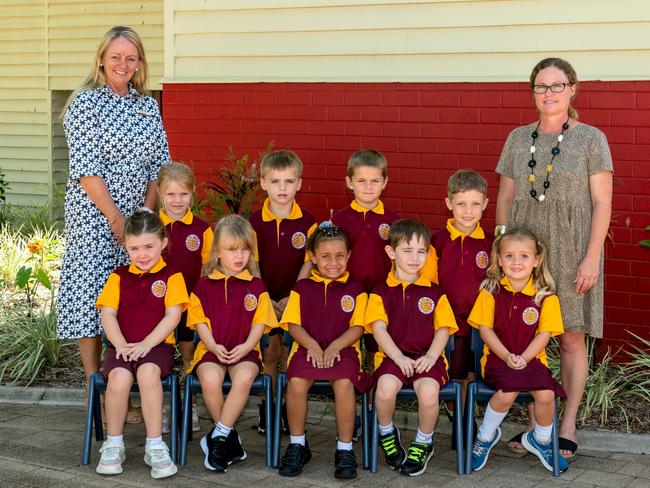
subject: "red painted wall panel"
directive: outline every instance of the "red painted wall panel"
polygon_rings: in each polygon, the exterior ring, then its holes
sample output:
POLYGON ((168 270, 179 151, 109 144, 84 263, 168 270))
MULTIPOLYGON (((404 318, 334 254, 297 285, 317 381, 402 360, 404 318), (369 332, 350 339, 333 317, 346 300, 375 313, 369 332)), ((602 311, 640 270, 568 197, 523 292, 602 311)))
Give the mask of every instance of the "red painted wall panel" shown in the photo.
MULTIPOLYGON (((352 151, 371 146, 384 152, 389 162, 389 182, 384 200, 389 207, 405 216, 419 218, 434 229, 442 226, 449 215, 444 203, 447 178, 458 168, 468 166, 482 171, 490 186, 489 195, 492 202, 496 199, 498 177, 494 169, 507 134, 516 126, 536 119, 529 90, 526 83, 235 83, 231 84, 166 84, 163 93, 163 112, 173 159, 193 163, 199 179, 207 180, 213 168, 220 167, 229 145, 238 154, 256 155, 273 139, 277 148, 290 148, 297 152, 305 164, 304 181, 299 201, 319 219, 328 218, 330 209, 340 209, 351 200, 343 181, 347 159, 352 151)), ((606 285, 606 343, 616 347, 624 345, 629 336, 627 330, 650 339, 650 250, 637 246, 638 239, 650 238, 650 232, 643 230, 650 222, 650 81, 586 82, 581 85, 576 103, 581 119, 602 129, 610 142, 615 164, 615 178, 612 231, 613 241, 607 244, 606 285)), ((490 203, 484 217, 485 227, 492 228, 494 221, 494 205, 490 203)))

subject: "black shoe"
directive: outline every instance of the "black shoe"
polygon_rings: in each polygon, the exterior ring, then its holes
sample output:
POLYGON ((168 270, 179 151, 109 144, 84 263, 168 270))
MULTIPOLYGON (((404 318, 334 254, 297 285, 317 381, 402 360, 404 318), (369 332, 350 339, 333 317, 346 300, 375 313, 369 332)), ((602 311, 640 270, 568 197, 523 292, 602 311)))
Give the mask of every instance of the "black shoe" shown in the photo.
POLYGON ((309 462, 311 458, 311 452, 308 446, 302 446, 301 444, 291 443, 287 448, 280 462, 279 473, 282 476, 294 477, 300 474, 305 464, 309 462))
POLYGON ((414 440, 409 448, 408 454, 400 468, 400 473, 410 476, 417 476, 422 474, 426 469, 427 464, 433 455, 433 445, 431 444, 416 442, 414 440))
POLYGON ((335 477, 341 479, 352 479, 357 477, 357 466, 358 466, 355 454, 353 450, 336 450, 335 455, 335 477))
POLYGON ((283 435, 289 435, 289 426, 287 410, 286 403, 282 403, 281 408, 281 431, 283 435))
POLYGON ((259 407, 258 420, 257 431, 261 434, 265 434, 266 430, 266 408, 265 410, 266 405, 265 400, 262 400, 258 407, 259 407))
POLYGON ((226 472, 228 464, 227 457, 227 439, 223 436, 212 437, 213 428, 201 439, 200 444, 205 456, 204 461, 204 466, 211 471, 222 472, 226 472))
POLYGON ((241 439, 237 431, 233 428, 228 437, 227 436, 226 447, 227 451, 226 456, 228 466, 229 465, 236 464, 243 461, 247 458, 247 454, 243 448, 241 444, 241 439))
POLYGON ((400 433, 398 428, 394 426, 394 430, 390 433, 379 437, 379 444, 383 452, 384 452, 386 464, 392 469, 398 469, 406 457, 406 452, 401 443, 400 433))

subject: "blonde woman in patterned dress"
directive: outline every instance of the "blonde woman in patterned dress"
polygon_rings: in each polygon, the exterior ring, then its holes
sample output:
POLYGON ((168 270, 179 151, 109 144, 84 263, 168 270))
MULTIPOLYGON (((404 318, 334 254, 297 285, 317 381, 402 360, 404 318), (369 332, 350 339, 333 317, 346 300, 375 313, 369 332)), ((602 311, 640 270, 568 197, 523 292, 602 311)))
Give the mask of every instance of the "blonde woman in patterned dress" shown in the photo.
MULTIPOLYGON (((99 369, 102 329, 95 303, 111 271, 129 261, 122 244, 122 234, 125 218, 144 205, 153 209, 156 201, 156 177, 161 166, 171 160, 158 106, 147 86, 148 68, 142 43, 137 33, 129 27, 116 26, 110 29, 101 39, 89 74, 80 87, 72 94, 64 111, 64 126, 69 152, 70 165, 65 200, 65 225, 67 242, 57 303, 57 333, 59 338, 78 339, 86 379, 99 369)), ((128 422, 142 421, 131 411, 128 422)))
MULTIPOLYGON (((567 394, 563 417, 559 429, 561 454, 568 458, 574 455, 576 448, 576 420, 588 373, 585 333, 599 339, 603 332, 603 249, 611 218, 613 166, 606 138, 600 130, 578 121, 578 114, 570 104, 577 92, 578 82, 575 71, 569 63, 559 58, 547 58, 537 64, 530 75, 530 86, 539 118, 531 124, 514 129, 507 139, 496 170, 501 176, 496 213, 496 225, 525 224, 545 241, 550 251, 550 268, 557 285, 565 331, 559 338, 561 361, 561 383, 567 394)), ((509 447, 515 450, 521 447, 518 435, 509 442, 509 447)))

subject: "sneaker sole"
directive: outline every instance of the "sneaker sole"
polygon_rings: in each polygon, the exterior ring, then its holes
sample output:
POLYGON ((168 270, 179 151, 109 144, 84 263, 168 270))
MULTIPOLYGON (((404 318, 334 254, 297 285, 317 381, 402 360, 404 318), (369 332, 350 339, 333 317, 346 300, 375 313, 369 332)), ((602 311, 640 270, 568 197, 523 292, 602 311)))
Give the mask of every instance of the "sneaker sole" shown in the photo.
POLYGON ((156 469, 152 467, 151 472, 151 477, 155 479, 159 479, 166 478, 172 476, 177 473, 178 469, 176 465, 172 463, 170 466, 164 469, 156 469))
POLYGON ((231 465, 240 463, 247 459, 247 455, 246 451, 243 451, 243 455, 232 460, 228 462, 228 465, 231 465))
POLYGON ((311 451, 308 451, 304 461, 303 461, 302 465, 298 471, 296 472, 291 471, 293 472, 282 471, 280 467, 279 472, 278 470, 279 475, 287 477, 295 477, 299 476, 302 472, 304 467, 311 459, 312 458, 311 451))
MULTIPOLYGON (((534 448, 528 440, 528 435, 524 435, 522 438, 522 444, 527 451, 532 454, 536 456, 547 470, 551 472, 553 471, 553 467, 546 460, 538 450, 534 448)), ((562 472, 567 471, 565 470, 567 469, 559 471, 562 472)))
POLYGON ((490 447, 488 448, 487 452, 483 461, 478 467, 474 468, 472 468, 472 471, 478 471, 482 469, 486 464, 489 457, 489 455, 493 447, 498 443, 501 438, 502 434, 502 432, 500 428, 498 428, 496 434, 495 433, 495 438, 492 442, 490 447))
POLYGON ((121 463, 120 464, 112 465, 111 466, 99 465, 96 468, 96 473, 103 475, 115 475, 120 474, 124 471, 121 463))
POLYGON ((209 454, 209 452, 207 444, 206 437, 202 437, 200 442, 200 446, 204 454, 204 465, 206 469, 217 472, 226 472, 226 469, 220 470, 222 469, 218 469, 210 464, 208 460, 209 454))
POLYGON ((335 478, 340 479, 354 479, 358 477, 358 473, 356 471, 353 473, 346 474, 340 473, 335 473, 335 478))
POLYGON ((427 465, 429 461, 433 456, 433 450, 427 457, 422 468, 419 471, 410 473, 411 472, 399 471, 403 474, 413 477, 418 476, 422 474, 426 471, 427 465))

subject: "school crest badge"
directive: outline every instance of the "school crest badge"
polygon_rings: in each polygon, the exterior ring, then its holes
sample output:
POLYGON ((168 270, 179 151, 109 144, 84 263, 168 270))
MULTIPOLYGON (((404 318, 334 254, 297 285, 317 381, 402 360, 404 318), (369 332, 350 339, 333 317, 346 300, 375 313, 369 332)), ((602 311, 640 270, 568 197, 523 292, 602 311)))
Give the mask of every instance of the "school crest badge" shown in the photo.
POLYGON ((341 307, 344 312, 349 313, 353 311, 355 306, 355 300, 353 296, 345 294, 341 299, 341 307))
POLYGON ((198 236, 194 234, 191 234, 186 237, 185 244, 187 249, 193 252, 198 250, 200 246, 200 240, 198 236))
POLYGON ((291 243, 292 245, 295 249, 302 249, 305 247, 306 243, 306 237, 304 233, 300 232, 296 232, 292 235, 291 239, 291 243))
POLYGON ((380 237, 384 240, 388 240, 389 239, 390 225, 386 223, 382 223, 378 228, 378 232, 380 237))
POLYGON ((488 267, 489 263, 489 257, 486 251, 481 250, 476 254, 475 259, 476 265, 481 269, 485 269, 488 267))
POLYGON ((427 315, 432 313, 435 307, 435 304, 433 300, 429 297, 421 297, 418 301, 418 308, 420 312, 427 315))
POLYGON ((151 286, 151 291, 154 296, 158 298, 162 298, 165 296, 166 290, 166 285, 165 281, 161 280, 156 280, 151 286))
POLYGON ((528 325, 535 325, 539 318, 539 312, 537 308, 533 307, 527 307, 522 314, 522 318, 524 322, 528 325))
POLYGON ((248 293, 244 298, 244 307, 246 311, 250 312, 255 310, 257 306, 258 302, 257 298, 254 294, 248 293))

